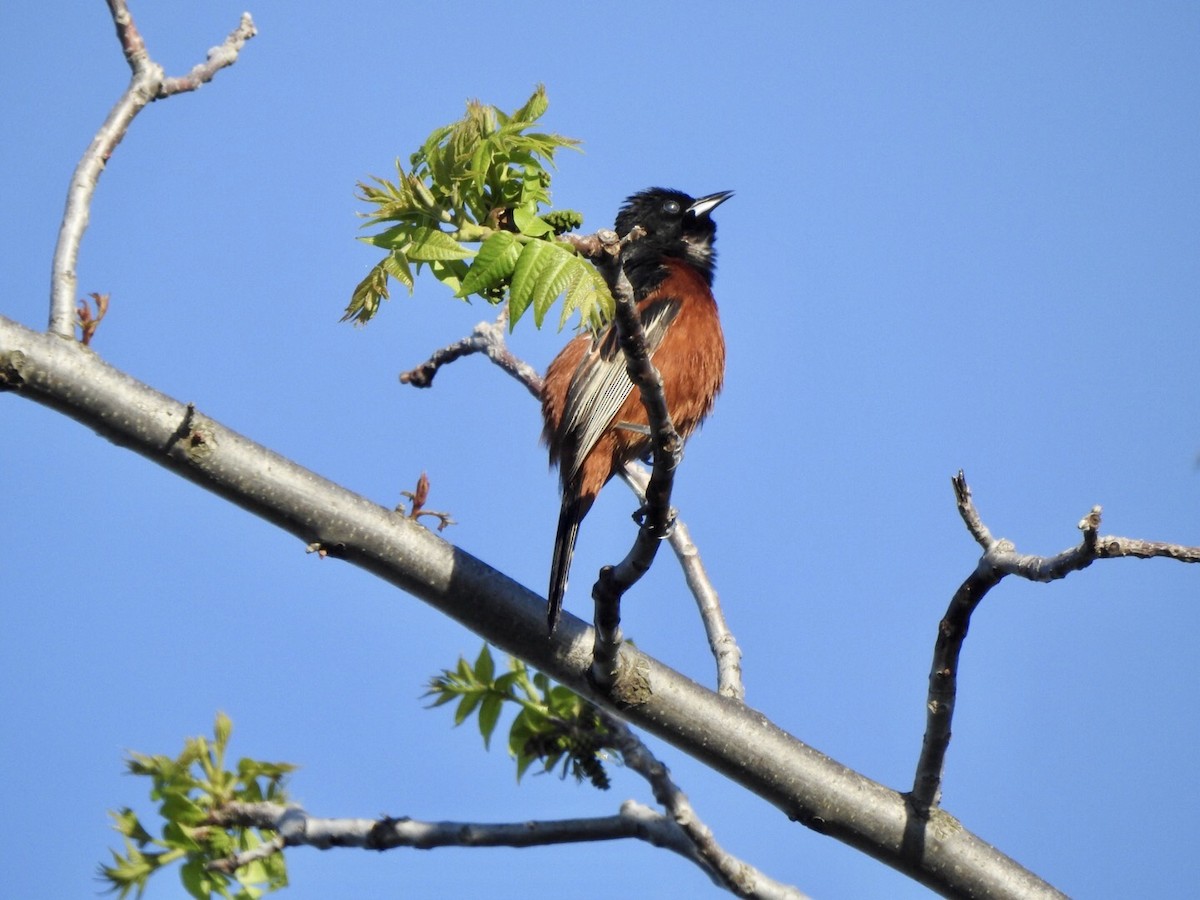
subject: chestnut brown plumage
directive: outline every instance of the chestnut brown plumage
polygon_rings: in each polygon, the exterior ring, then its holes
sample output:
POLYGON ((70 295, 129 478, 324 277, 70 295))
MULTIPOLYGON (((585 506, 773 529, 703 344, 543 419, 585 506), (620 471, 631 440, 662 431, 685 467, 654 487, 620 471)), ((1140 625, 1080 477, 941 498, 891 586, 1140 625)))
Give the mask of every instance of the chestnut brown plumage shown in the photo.
MULTIPOLYGON (((647 232, 627 250, 625 263, 652 360, 661 375, 667 407, 676 430, 686 440, 709 414, 724 378, 725 346, 712 286, 715 263, 713 210, 733 194, 725 191, 696 199, 677 191, 655 188, 630 196, 616 219, 616 232, 623 237, 639 224, 647 232)), ((578 529, 603 486, 629 462, 646 454, 650 446, 648 416, 629 378, 613 324, 595 338, 585 335, 575 338, 553 360, 546 373, 542 395, 543 437, 549 448, 551 462, 560 466, 562 501, 549 582, 548 626, 552 634, 560 613, 578 529)))

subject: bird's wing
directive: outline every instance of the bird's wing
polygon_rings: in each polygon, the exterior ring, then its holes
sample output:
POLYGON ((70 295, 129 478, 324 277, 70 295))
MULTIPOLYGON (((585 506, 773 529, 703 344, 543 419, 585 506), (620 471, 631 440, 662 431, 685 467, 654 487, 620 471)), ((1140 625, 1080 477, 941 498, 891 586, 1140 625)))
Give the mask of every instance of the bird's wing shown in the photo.
MULTIPOLYGON (((633 385, 626 371, 626 359, 620 350, 614 325, 610 325, 579 363, 567 394, 562 420, 563 447, 572 447, 570 470, 563 472, 565 484, 575 478, 583 461, 610 424, 632 390, 633 385)), ((668 327, 678 314, 681 303, 670 297, 656 300, 644 307, 640 315, 648 350, 651 356, 661 343, 668 327)))

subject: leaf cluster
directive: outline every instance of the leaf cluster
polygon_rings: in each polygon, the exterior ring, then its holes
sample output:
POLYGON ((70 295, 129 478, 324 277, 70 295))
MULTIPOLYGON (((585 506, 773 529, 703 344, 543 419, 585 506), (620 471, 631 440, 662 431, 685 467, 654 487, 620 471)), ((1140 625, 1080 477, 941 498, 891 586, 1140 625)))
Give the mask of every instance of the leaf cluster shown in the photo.
POLYGON ((463 119, 435 130, 410 157, 407 171, 398 159, 396 180, 374 177, 358 186, 358 197, 370 206, 366 225, 384 225, 384 230, 361 239, 386 253, 354 290, 342 320, 365 324, 389 296, 389 281, 397 281, 412 293, 415 275, 425 266, 459 298, 478 296, 495 305, 507 302, 510 329, 531 306, 538 328, 557 297, 564 297, 559 327, 577 310, 585 322, 598 328, 612 313, 612 298, 601 276, 570 244, 554 238, 581 225, 583 216, 572 210, 550 210, 551 167, 556 150, 579 147, 576 139, 531 130, 549 107, 545 89, 540 85, 525 104, 508 115, 496 107, 470 101, 463 119))
POLYGON ((113 865, 101 865, 99 875, 121 899, 134 890, 140 898, 152 874, 181 860, 180 877, 189 896, 206 900, 215 895, 233 900, 251 900, 288 885, 284 855, 277 853, 243 866, 229 876, 211 866, 238 853, 252 850, 275 836, 273 831, 233 826, 221 828, 210 824, 214 814, 231 801, 286 803, 283 778, 296 767, 285 763, 271 763, 242 758, 233 772, 223 768, 233 723, 221 712, 216 717, 213 738, 197 737, 187 739, 182 753, 175 758, 131 753, 126 763, 130 774, 151 779, 150 799, 157 801, 163 824, 160 837, 153 837, 129 807, 111 813, 115 829, 124 837, 124 853, 112 849, 113 865))
POLYGON ((599 789, 608 789, 610 782, 603 762, 608 759, 609 737, 598 708, 566 687, 553 684, 546 674, 532 671, 520 660, 509 657, 507 671, 497 676, 489 647, 485 643, 473 665, 461 656, 454 670, 445 670, 432 678, 425 696, 432 697, 431 708, 457 701, 453 724, 460 725, 474 714, 486 748, 490 743, 505 704, 512 704, 518 711, 509 729, 508 751, 516 761, 518 780, 537 761, 546 773, 561 767, 561 777, 572 775, 578 782, 586 779, 599 789))

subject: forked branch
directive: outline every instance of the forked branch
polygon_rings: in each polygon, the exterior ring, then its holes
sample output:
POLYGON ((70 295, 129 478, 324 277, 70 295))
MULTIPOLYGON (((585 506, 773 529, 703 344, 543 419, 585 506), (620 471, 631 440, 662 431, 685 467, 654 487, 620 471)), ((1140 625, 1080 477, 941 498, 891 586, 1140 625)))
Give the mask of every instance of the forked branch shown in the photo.
POLYGON ((113 153, 139 112, 152 101, 197 88, 211 80, 219 70, 235 63, 246 41, 255 36, 256 28, 249 13, 244 13, 239 24, 220 45, 209 50, 206 62, 196 65, 186 76, 167 78, 161 66, 152 60, 125 0, 107 0, 122 50, 132 71, 131 81, 88 146, 76 168, 71 180, 52 264, 49 332, 63 337, 72 338, 75 328, 78 259, 81 242, 89 222, 91 202, 100 177, 113 153))
POLYGON ((1096 505, 1077 524, 1083 535, 1080 544, 1050 557, 1020 554, 1010 540, 994 538, 976 509, 964 475, 960 470, 953 479, 957 506, 967 528, 984 551, 976 567, 954 595, 937 631, 926 708, 927 724, 910 799, 915 814, 925 816, 940 803, 942 778, 957 693, 957 675, 960 655, 969 627, 970 617, 989 590, 1009 575, 1041 582, 1057 580, 1091 565, 1097 559, 1127 556, 1146 558, 1161 556, 1184 562, 1200 562, 1200 548, 1098 534, 1102 509, 1096 505))

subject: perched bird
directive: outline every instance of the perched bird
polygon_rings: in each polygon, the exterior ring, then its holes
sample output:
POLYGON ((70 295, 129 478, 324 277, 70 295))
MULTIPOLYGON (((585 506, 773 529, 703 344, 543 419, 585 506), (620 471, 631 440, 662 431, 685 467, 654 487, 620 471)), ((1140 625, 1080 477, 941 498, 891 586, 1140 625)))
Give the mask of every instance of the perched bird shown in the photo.
MULTIPOLYGON (((678 191, 654 188, 630 196, 619 212, 614 228, 622 238, 641 225, 647 233, 629 246, 624 261, 654 365, 661 374, 666 402, 674 427, 685 441, 699 426, 712 407, 724 378, 725 346, 712 286, 715 265, 713 209, 733 195, 728 190, 696 199, 678 191)), ((560 467, 562 499, 549 582, 548 626, 552 634, 560 614, 578 529, 602 487, 629 462, 646 454, 651 442, 646 411, 628 376, 613 323, 594 338, 585 334, 572 340, 552 361, 545 376, 542 396, 543 440, 548 446, 551 463, 560 467)))

